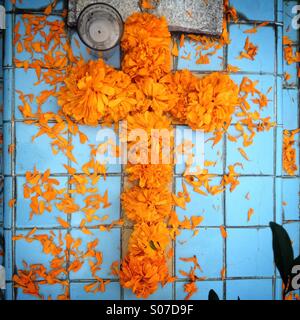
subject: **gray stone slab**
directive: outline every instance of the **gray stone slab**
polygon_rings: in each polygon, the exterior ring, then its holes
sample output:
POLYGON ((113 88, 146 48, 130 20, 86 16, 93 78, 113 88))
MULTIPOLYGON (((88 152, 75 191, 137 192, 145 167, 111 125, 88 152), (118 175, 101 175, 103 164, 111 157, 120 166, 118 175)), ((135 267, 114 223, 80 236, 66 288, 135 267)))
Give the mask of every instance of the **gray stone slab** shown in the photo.
MULTIPOLYGON (((191 33, 200 33, 212 35, 220 35, 222 31, 223 5, 223 0, 160 0, 155 10, 151 10, 151 13, 161 16, 165 16, 168 21, 170 31, 175 31, 191 33)), ((100 2, 109 4, 119 11, 124 21, 133 13, 141 11, 138 0, 74 0, 69 0, 68 25, 72 27, 76 27, 77 19, 80 13, 87 5, 100 2)))

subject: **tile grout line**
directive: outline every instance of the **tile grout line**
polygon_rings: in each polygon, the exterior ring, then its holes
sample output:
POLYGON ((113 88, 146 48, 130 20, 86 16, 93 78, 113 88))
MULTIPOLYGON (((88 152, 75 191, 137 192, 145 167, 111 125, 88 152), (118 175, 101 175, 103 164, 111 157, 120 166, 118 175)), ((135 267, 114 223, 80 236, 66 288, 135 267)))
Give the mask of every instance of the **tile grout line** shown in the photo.
MULTIPOLYGON (((223 283, 223 300, 227 299, 227 268, 227 240, 225 237, 223 240, 223 264, 222 268, 226 268, 225 269, 224 279, 222 279, 223 283)), ((225 134, 223 138, 223 176, 226 172, 227 160, 227 134, 225 134)), ((222 195, 223 205, 223 219, 224 227, 226 228, 227 221, 226 202, 226 193, 227 191, 226 188, 222 195)), ((228 65, 228 53, 229 47, 227 44, 223 49, 224 59, 223 59, 225 63, 224 67, 227 71, 228 65)), ((228 37, 230 40, 230 25, 228 25, 228 37)))
MULTIPOLYGON (((11 170, 13 178, 12 179, 12 199, 17 199, 17 194, 16 162, 17 150, 16 146, 17 142, 16 137, 15 112, 15 94, 14 96, 15 88, 15 70, 14 66, 15 50, 12 45, 11 57, 12 61, 11 62, 13 67, 12 72, 12 82, 11 101, 12 105, 10 106, 11 112, 11 141, 14 145, 14 150, 12 155, 11 164, 11 170)), ((16 234, 16 205, 12 206, 12 249, 12 276, 17 272, 16 259, 15 260, 16 250, 16 243, 13 238, 16 234)), ((16 300, 17 296, 17 288, 12 287, 12 296, 13 300, 16 300)), ((15 25, 15 16, 13 13, 12 18, 12 29, 15 25)), ((11 40, 13 43, 14 35, 12 32, 12 38, 11 40)))
MULTIPOLYGON (((274 31, 275 33, 275 50, 274 67, 276 76, 274 92, 274 109, 273 114, 275 118, 277 123, 278 119, 278 98, 279 100, 278 93, 278 61, 279 57, 278 54, 279 46, 278 48, 279 43, 278 38, 278 30, 279 26, 276 26, 274 31)), ((277 162, 277 124, 276 124, 273 135, 274 139, 273 144, 273 158, 274 162, 273 167, 273 175, 274 173, 273 182, 273 221, 277 222, 276 221, 277 204, 276 199, 276 184, 277 162)), ((272 296, 273 300, 276 300, 276 283, 275 279, 276 275, 276 267, 273 261, 274 278, 272 281, 272 296)), ((278 20, 278 12, 279 0, 274 0, 274 11, 275 19, 278 20)))

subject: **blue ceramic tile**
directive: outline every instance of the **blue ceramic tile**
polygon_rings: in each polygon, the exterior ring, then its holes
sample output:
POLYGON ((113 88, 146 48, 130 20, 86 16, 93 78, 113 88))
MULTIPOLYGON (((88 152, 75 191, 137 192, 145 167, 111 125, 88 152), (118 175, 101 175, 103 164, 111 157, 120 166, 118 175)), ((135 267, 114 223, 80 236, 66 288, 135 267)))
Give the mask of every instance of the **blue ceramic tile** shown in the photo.
POLYGON ((283 169, 282 166, 282 158, 283 140, 283 127, 281 126, 277 126, 276 131, 276 137, 277 135, 276 142, 276 175, 281 177, 283 169))
MULTIPOLYGON (((91 230, 94 235, 87 235, 83 234, 80 230, 72 230, 71 234, 74 239, 81 238, 83 244, 78 248, 85 251, 88 243, 97 239, 99 240, 98 246, 95 248, 103 253, 103 262, 101 271, 97 272, 97 276, 107 279, 108 278, 115 278, 115 276, 111 275, 111 271, 110 267, 113 262, 120 260, 120 229, 113 229, 109 232, 102 232, 96 229, 97 230, 91 230)), ((84 264, 80 270, 76 273, 72 272, 70 274, 70 279, 92 279, 92 277, 88 263, 88 258, 84 260, 84 264)))
MULTIPOLYGON (((85 144, 81 144, 79 136, 73 137, 74 153, 73 151, 74 156, 77 161, 77 164, 73 163, 73 167, 80 173, 83 165, 90 161, 90 155, 91 149, 90 145, 96 146, 107 141, 107 137, 102 141, 101 137, 97 138, 97 134, 101 133, 100 129, 109 130, 107 132, 113 136, 114 130, 110 128, 104 128, 100 126, 95 127, 85 126, 79 126, 79 130, 85 134, 88 138, 88 140, 85 144)), ((109 154, 105 156, 104 160, 109 162, 106 167, 108 173, 121 173, 121 165, 118 164, 118 159, 114 158, 109 154), (112 160, 114 163, 110 164, 112 160)), ((118 144, 118 140, 116 143, 118 144)))
MULTIPOLYGON (((49 4, 53 3, 53 1, 51 0, 17 0, 16 3, 16 8, 23 9, 31 9, 43 11, 49 4)), ((63 0, 59 0, 57 4, 54 9, 57 10, 62 10, 63 8, 64 2, 63 0)))
MULTIPOLYGON (((196 50, 197 46, 201 45, 201 44, 190 39, 186 39, 182 48, 179 48, 178 65, 179 70, 183 69, 187 69, 195 71, 218 71, 223 70, 223 49, 219 49, 216 53, 211 56, 209 56, 210 62, 209 64, 197 64, 197 60, 199 59, 199 51, 196 50), (190 55, 190 59, 185 59, 188 55, 190 55)), ((201 52, 203 55, 214 52, 214 49, 209 49, 211 50, 201 52)))
MULTIPOLYGON (((36 99, 43 91, 47 90, 51 90, 54 88, 48 84, 42 83, 35 85, 38 81, 35 70, 33 69, 29 69, 26 71, 23 69, 15 69, 15 85, 16 91, 21 91, 25 94, 33 94, 36 99)), ((41 108, 42 112, 52 112, 57 113, 59 109, 56 98, 52 96, 47 101, 41 108)), ((19 93, 15 92, 15 115, 16 119, 23 119, 23 116, 19 109, 20 106, 23 106, 23 104, 19 97, 19 93)), ((33 113, 37 112, 38 108, 37 102, 35 98, 31 104, 29 101, 33 113)))
POLYGON ((12 283, 7 283, 6 285, 5 296, 5 300, 11 301, 12 299, 13 301, 13 287, 12 283))
POLYGON ((13 200, 12 185, 12 178, 10 177, 5 177, 4 182, 4 214, 5 212, 4 219, 4 225, 6 229, 11 228, 12 224, 12 208, 9 207, 9 202, 12 198, 13 200))
POLYGON ((189 273, 192 264, 181 261, 180 258, 190 258, 196 255, 199 263, 203 270, 203 273, 199 273, 199 276, 203 276, 209 278, 220 277, 220 273, 223 267, 223 240, 219 228, 210 228, 206 229, 201 229, 198 235, 194 237, 192 236, 192 232, 184 230, 181 234, 177 239, 176 246, 176 274, 180 279, 183 276, 178 271, 183 270, 189 273))
POLYGON ((294 222, 296 223, 292 223, 284 224, 284 227, 289 235, 289 236, 291 240, 294 252, 294 256, 297 257, 299 256, 300 252, 299 242, 300 236, 300 223, 298 222, 294 222))
POLYGON ((0 77, 3 78, 3 56, 4 52, 3 48, 4 42, 4 34, 2 33, 0 33, 0 77))
POLYGON ((240 184, 233 193, 226 189, 226 209, 227 225, 232 226, 262 225, 268 225, 269 222, 273 220, 274 212, 273 207, 274 196, 273 195, 273 178, 269 177, 239 177, 240 184), (254 213, 248 222, 248 211, 250 208, 254 208, 254 213), (245 199, 248 192, 249 194, 249 200, 245 199))
MULTIPOLYGON (((1 236, 1 232, 3 228, 4 224, 4 199, 3 201, 4 193, 4 189, 3 184, 0 188, 0 238, 1 236)), ((1 263, 1 254, 0 256, 0 265, 1 263)))
POLYGON ((214 135, 210 133, 205 133, 204 136, 205 141, 204 148, 204 159, 205 161, 209 161, 216 162, 216 166, 210 167, 204 166, 205 168, 209 170, 210 173, 215 174, 221 174, 224 172, 223 168, 224 156, 224 152, 223 147, 224 141, 223 137, 217 145, 213 146, 214 142, 210 139, 214 138, 214 135))
POLYGON ((13 5, 11 0, 5 0, 5 7, 7 11, 12 10, 13 6, 13 5))
MULTIPOLYGON (((25 199, 23 195, 23 187, 26 182, 26 179, 22 177, 17 177, 17 192, 18 198, 17 196, 16 215, 16 226, 19 228, 41 227, 46 228, 60 227, 60 224, 58 223, 56 218, 59 217, 67 221, 67 216, 62 212, 57 209, 56 206, 57 201, 52 201, 51 203, 52 207, 52 211, 50 212, 45 211, 42 215, 33 215, 32 219, 30 219, 31 211, 30 205, 31 201, 30 199, 25 199)), ((53 178, 59 181, 60 185, 55 188, 59 189, 67 188, 68 179, 64 177, 59 177, 57 178, 53 178)), ((44 198, 40 198, 41 201, 44 198)))
MULTIPOLYGON (((15 46, 15 58, 22 61, 27 60, 31 62, 35 60, 44 60, 44 54, 33 51, 33 55, 25 50, 24 49, 21 53, 17 52, 17 46, 15 46)), ((20 26, 19 31, 22 40, 25 35, 25 30, 26 28, 23 19, 22 15, 17 15, 15 21, 16 24, 20 22, 20 26)), ((47 21, 51 22, 58 21, 62 21, 63 19, 62 17, 54 16, 47 16, 47 21)), ((33 41, 31 42, 45 42, 45 39, 39 34, 41 33, 37 33, 34 37, 33 41)), ((55 56, 55 52, 63 50, 62 49, 62 44, 64 44, 65 39, 61 39, 61 45, 57 46, 53 52, 51 53, 55 56)), ((42 31, 46 33, 47 35, 49 32, 49 28, 47 25, 42 31)), ((54 45, 53 41, 50 44, 51 49, 54 45)))
POLYGON ((227 239, 227 269, 228 277, 267 276, 272 276, 274 271, 273 265, 273 261, 272 238, 270 228, 264 229, 227 229, 228 236, 227 239))
POLYGON ((197 161, 195 158, 194 164, 190 170, 193 172, 195 168, 200 165, 201 169, 203 166, 203 160, 207 161, 211 161, 217 163, 213 166, 208 167, 204 165, 204 168, 209 170, 210 173, 217 174, 223 174, 223 140, 213 147, 213 141, 209 140, 214 136, 210 133, 204 133, 204 136, 203 136, 201 131, 194 131, 185 126, 176 126, 176 137, 175 141, 176 147, 182 146, 185 140, 187 142, 192 142, 195 146, 198 140, 199 142, 200 140, 199 147, 193 147, 192 150, 187 150, 187 157, 180 157, 180 153, 178 152, 176 171, 177 174, 183 174, 186 168, 185 162, 191 152, 197 157, 197 161), (201 151, 203 147, 203 143, 200 141, 204 138, 204 159, 201 151))
POLYGON ((22 123, 16 123, 16 137, 17 141, 16 152, 16 172, 19 174, 23 174, 27 171, 33 171, 35 165, 38 171, 44 172, 48 169, 51 169, 51 173, 65 173, 66 171, 62 164, 67 164, 67 158, 61 151, 57 155, 53 155, 51 147, 51 140, 45 135, 39 137, 32 141, 32 137, 38 132, 38 128, 31 125, 26 124, 22 123))
POLYGON ((74 32, 71 37, 71 43, 73 54, 78 57, 82 57, 85 61, 94 60, 101 58, 109 65, 117 69, 120 69, 121 65, 120 60, 121 62, 121 51, 120 46, 117 46, 111 50, 101 53, 101 54, 95 51, 93 51, 84 44, 79 37, 77 33, 78 32, 74 32))
MULTIPOLYGON (((4 127, 0 126, 0 136, 2 140, 0 143, 0 150, 3 150, 3 128, 4 127)), ((3 153, 2 151, 2 156, 0 158, 1 174, 3 174, 3 153)))
MULTIPOLYGON (((191 198, 191 202, 186 204, 186 211, 181 208, 177 207, 176 211, 180 220, 184 220, 185 216, 189 217, 194 216, 203 216, 204 220, 201 226, 219 226, 223 224, 223 198, 222 193, 214 196, 210 195, 205 196, 194 192, 191 186, 186 184, 189 193, 191 198)), ((182 178, 176 178, 176 193, 182 191, 182 178)), ((211 184, 212 185, 220 185, 220 178, 213 178, 211 184)))
POLYGON ((283 5, 284 1, 282 0, 278 0, 277 3, 277 22, 283 22, 283 10, 284 12, 283 5))
MULTIPOLYGON (((24 260, 28 265, 35 264, 43 264, 47 270, 50 269, 50 263, 53 259, 53 256, 51 254, 47 254, 43 252, 43 247, 39 241, 27 242, 24 238, 15 242, 15 258, 16 268, 22 270, 24 269, 23 262, 24 260)), ((66 231, 48 230, 39 230, 35 232, 35 235, 46 235, 50 236, 50 232, 54 232, 55 236, 53 241, 57 246, 59 242, 59 234, 61 233, 63 240, 66 234, 66 231)), ((15 235, 25 235, 30 231, 17 231, 15 235)), ((62 273, 59 277, 62 279, 66 277, 62 273)), ((62 250, 65 250, 64 246, 62 250)))
MULTIPOLYGON (((105 209, 101 208, 96 215, 100 220, 96 220, 93 222, 86 225, 91 226, 99 225, 99 223, 105 224, 109 224, 116 220, 120 219, 120 203, 121 181, 121 177, 115 176, 108 176, 105 181, 102 177, 99 181, 97 185, 93 186, 88 186, 92 188, 98 187, 98 192, 94 195, 99 194, 103 196, 107 190, 108 192, 108 200, 111 205, 110 207, 105 209), (101 223, 101 218, 108 215, 108 219, 102 222, 101 223)), ((72 221, 72 226, 80 227, 79 226, 81 222, 85 218, 85 214, 81 212, 71 217, 72 221)), ((76 195, 76 203, 82 207, 86 206, 84 200, 85 200, 87 196, 93 195, 94 194, 87 194, 85 195, 76 195)))
POLYGON ((281 77, 277 77, 277 98, 276 96, 277 102, 277 126, 279 126, 283 125, 283 107, 284 109, 283 102, 283 81, 281 77))
POLYGON ((271 26, 259 28, 256 34, 251 34, 250 36, 244 33, 243 32, 253 27, 252 25, 230 25, 230 37, 232 41, 228 48, 228 54, 229 64, 239 67, 243 71, 260 72, 264 72, 273 73, 275 64, 275 33, 273 28, 271 26), (247 59, 236 59, 240 54, 240 52, 244 50, 244 47, 247 36, 249 36, 250 42, 259 47, 258 48, 258 52, 255 57, 254 61, 247 59))
POLYGON ((106 288, 105 292, 99 292, 95 294, 91 293, 87 293, 84 289, 84 286, 90 284, 88 283, 71 283, 70 288, 70 296, 71 300, 109 300, 107 301, 114 300, 119 300, 121 299, 120 294, 120 284, 115 282, 112 282, 107 285, 106 284, 106 288))
POLYGON ((12 69, 5 69, 4 72, 4 106, 3 119, 6 120, 10 121, 12 117, 13 99, 12 99, 14 94, 13 83, 13 78, 14 70, 12 69))
POLYGON ((299 104, 298 97, 298 90, 294 89, 284 89, 283 92, 283 125, 284 129, 291 130, 298 128, 298 108, 299 104))
POLYGON ((13 22, 14 18, 12 14, 7 14, 6 17, 6 24, 5 39, 4 48, 5 46, 4 57, 4 66, 12 66, 12 60, 13 54, 12 56, 13 48, 13 22))
MULTIPOLYGON (((226 159, 227 165, 234 164, 239 162, 243 164, 243 168, 236 167, 236 172, 244 174, 273 174, 274 170, 274 130, 272 129, 269 131, 257 133, 255 137, 252 145, 246 148, 243 147, 243 139, 239 139, 237 143, 232 142, 227 139, 227 157, 226 159), (244 149, 248 156, 250 161, 245 160, 237 149, 240 147, 244 149)), ((237 131, 230 126, 229 133, 235 136, 237 131)))
MULTIPOLYGON (((249 78, 252 82, 258 81, 256 88, 261 92, 267 96, 269 102, 267 106, 262 109, 259 108, 259 105, 253 103, 252 99, 258 98, 256 95, 254 96, 249 95, 247 100, 251 108, 249 112, 253 112, 257 111, 261 113, 261 117, 271 117, 271 121, 274 121, 275 117, 275 113, 274 100, 276 99, 275 92, 275 77, 271 75, 231 75, 232 80, 239 85, 240 85, 244 78, 244 77, 249 78), (272 90, 269 92, 267 91, 272 90)), ((238 122, 239 118, 234 115, 233 118, 233 123, 238 122)), ((237 110, 240 112, 240 109, 237 110)))
POLYGON ((282 300, 282 280, 279 278, 277 278, 275 284, 275 299, 278 300, 282 300))
POLYGON ((0 84, 0 124, 2 127, 3 123, 3 119, 4 103, 4 85, 2 81, 0 84))
POLYGON ((272 300, 273 296, 272 280, 264 279, 250 279, 248 280, 233 280, 227 281, 227 300, 237 300, 239 296, 241 300, 272 300))
POLYGON ((245 16, 246 20, 272 21, 274 20, 274 15, 275 11, 274 2, 273 0, 242 0, 244 1, 238 0, 230 0, 230 5, 232 5, 238 12, 244 16, 245 16))
POLYGON ((282 52, 283 40, 283 30, 282 26, 278 26, 277 29, 277 74, 282 75, 283 73, 283 56, 282 52))
POLYGON ((284 219, 287 220, 300 220, 300 213, 299 215, 300 207, 300 200, 299 196, 300 192, 300 183, 298 178, 294 178, 292 179, 282 179, 282 201, 286 203, 284 204, 283 205, 284 219))
POLYGON ((0 266, 4 266, 5 262, 4 259, 4 255, 3 253, 5 249, 4 244, 5 246, 4 241, 4 231, 2 222, 1 221, 0 230, 0 248, 1 252, 0 259, 0 266))
MULTIPOLYGON (((197 282, 198 291, 191 297, 191 300, 208 300, 209 292, 210 290, 214 290, 217 294, 221 301, 223 298, 223 282, 219 281, 199 281, 201 282, 197 282)), ((184 284, 186 283, 181 283, 177 282, 176 285, 176 299, 179 300, 184 300, 184 299, 187 295, 187 294, 184 290, 184 284)))
POLYGON ((4 141, 3 146, 3 156, 4 170, 4 174, 6 175, 10 175, 11 173, 12 154, 8 153, 9 147, 12 143, 11 136, 11 131, 12 131, 10 123, 4 123, 3 130, 3 137, 4 141))
POLYGON ((282 178, 276 178, 275 181, 275 193, 276 211, 276 222, 280 224, 282 224, 283 220, 283 215, 282 200, 283 196, 282 195, 282 183, 282 178))
POLYGON ((168 284, 164 287, 159 287, 157 291, 146 299, 139 299, 133 294, 132 290, 125 289, 124 292, 124 299, 127 300, 172 300, 172 284, 168 284))
POLYGON ((43 285, 39 285, 41 298, 32 295, 26 294, 24 293, 22 289, 18 289, 17 292, 16 296, 16 300, 27 300, 25 301, 31 300, 35 300, 33 301, 40 300, 49 300, 47 299, 53 300, 57 300, 58 295, 62 295, 66 292, 63 286, 58 284, 51 285, 41 284, 43 285))
POLYGON ((284 3, 283 10, 284 8, 283 21, 284 25, 283 27, 284 31, 284 35, 288 36, 292 41, 296 43, 298 40, 298 31, 294 28, 292 22, 294 18, 296 15, 296 13, 293 13, 293 9, 296 5, 300 5, 298 1, 284 1, 284 3))
POLYGON ((4 231, 5 247, 5 265, 4 265, 6 272, 6 280, 9 281, 12 279, 13 268, 12 251, 12 232, 10 231, 4 231))

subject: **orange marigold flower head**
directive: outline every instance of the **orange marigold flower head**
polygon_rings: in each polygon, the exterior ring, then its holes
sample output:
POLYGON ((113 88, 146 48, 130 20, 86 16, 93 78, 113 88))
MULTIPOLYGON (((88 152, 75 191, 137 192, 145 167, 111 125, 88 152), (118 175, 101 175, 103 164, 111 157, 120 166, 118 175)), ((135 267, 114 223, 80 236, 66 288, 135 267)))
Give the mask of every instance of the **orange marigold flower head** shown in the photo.
POLYGON ((162 114, 168 111, 174 107, 176 103, 176 98, 177 98, 175 94, 171 94, 167 86, 163 83, 158 82, 151 78, 145 78, 138 81, 138 86, 143 94, 143 98, 140 103, 143 105, 143 109, 153 111, 158 114, 162 114))
POLYGON ((168 280, 169 276, 168 273, 168 269, 165 257, 157 257, 153 259, 146 256, 137 257, 130 255, 123 260, 120 271, 120 282, 123 287, 128 289, 132 289, 133 293, 139 298, 143 298, 145 299, 155 292, 158 288, 159 283, 165 284, 168 280))
POLYGON ((147 13, 135 13, 126 20, 124 34, 122 41, 122 48, 125 54, 123 59, 122 66, 123 71, 129 75, 132 79, 136 80, 145 77, 150 77, 158 80, 163 76, 171 71, 171 57, 170 50, 171 36, 168 30, 167 20, 163 17, 160 18, 147 13))
POLYGON ((129 164, 126 168, 126 171, 129 175, 129 181, 133 182, 138 181, 140 187, 145 188, 143 187, 149 188, 153 187, 156 188, 160 188, 167 185, 171 182, 173 173, 173 169, 172 165, 162 164, 139 164, 133 165, 129 164))
POLYGON ((158 47, 156 48, 149 48, 144 45, 131 50, 130 53, 124 55, 122 63, 122 70, 127 74, 134 80, 136 81, 141 78, 146 77, 151 77, 156 80, 158 80, 171 71, 171 63, 170 52, 165 48, 158 47))
POLYGON ((127 118, 127 125, 128 131, 136 129, 142 129, 146 131, 149 135, 149 139, 150 138, 151 130, 156 129, 166 129, 170 130, 172 129, 170 120, 167 116, 163 115, 159 115, 154 112, 148 111, 144 113, 138 113, 131 115, 130 114, 127 118))
POLYGON ((172 199, 171 194, 167 188, 158 188, 146 189, 138 187, 133 187, 123 193, 121 197, 123 206, 124 209, 128 218, 129 219, 136 222, 155 222, 163 220, 165 218, 170 214, 172 206, 172 199))
POLYGON ((159 222, 154 224, 142 223, 135 225, 134 230, 129 241, 129 245, 128 249, 131 255, 140 256, 145 256, 153 258, 158 255, 163 256, 165 255, 165 251, 170 242, 170 238, 169 231, 165 222, 159 222))
POLYGON ((164 47, 169 50, 171 35, 168 29, 168 25, 167 21, 165 17, 158 17, 154 15, 146 13, 135 13, 126 20, 122 42, 122 49, 126 52, 135 48, 142 44, 146 45, 149 47, 164 47))
POLYGON ((160 80, 160 82, 166 84, 168 88, 177 98, 173 101, 176 103, 170 110, 171 115, 177 120, 181 122, 185 122, 187 115, 187 111, 186 107, 188 102, 188 97, 191 92, 195 92, 197 82, 199 78, 191 73, 189 70, 181 70, 183 71, 178 71, 173 74, 170 73, 160 80))
POLYGON ((196 87, 197 92, 193 92, 189 94, 189 100, 187 108, 187 124, 193 129, 201 129, 207 132, 211 132, 224 130, 230 125, 235 108, 239 105, 239 88, 231 79, 228 75, 220 73, 213 73, 199 80, 196 87))
POLYGON ((103 60, 100 59, 96 61, 90 61, 86 63, 81 60, 71 67, 64 80, 64 84, 57 93, 59 106, 61 106, 64 113, 72 118, 77 122, 92 125, 97 125, 98 121, 105 117, 112 116, 115 120, 119 120, 127 115, 136 101, 128 96, 127 89, 130 85, 131 81, 129 77, 121 71, 117 71, 105 64, 103 60))

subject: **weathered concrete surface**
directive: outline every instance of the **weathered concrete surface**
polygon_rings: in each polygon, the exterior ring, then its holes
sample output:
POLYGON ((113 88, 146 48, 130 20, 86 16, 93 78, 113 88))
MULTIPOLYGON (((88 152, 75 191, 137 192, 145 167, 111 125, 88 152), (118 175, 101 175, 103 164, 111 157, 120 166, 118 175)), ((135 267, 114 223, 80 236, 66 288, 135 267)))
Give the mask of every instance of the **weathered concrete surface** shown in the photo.
MULTIPOLYGON (((223 5, 223 0, 161 0, 155 10, 151 10, 151 13, 158 15, 165 16, 168 20, 170 31, 178 31, 192 33, 201 33, 213 35, 220 35, 222 31, 223 5)), ((68 22, 69 26, 76 26, 77 19, 80 13, 87 5, 100 2, 109 4, 119 11, 123 19, 123 21, 134 12, 141 11, 138 0, 69 0, 69 5, 68 22)))

